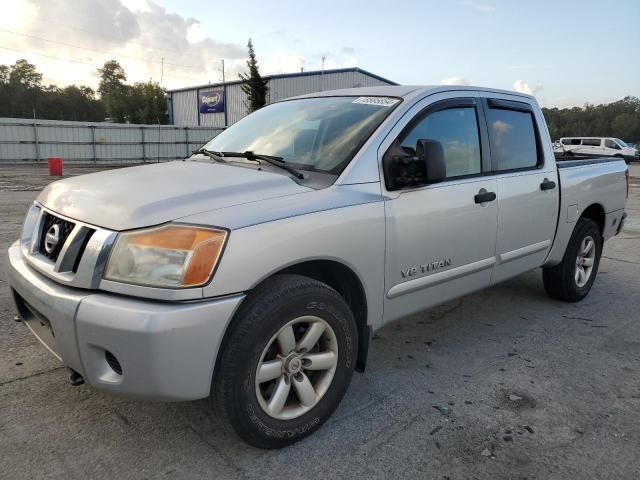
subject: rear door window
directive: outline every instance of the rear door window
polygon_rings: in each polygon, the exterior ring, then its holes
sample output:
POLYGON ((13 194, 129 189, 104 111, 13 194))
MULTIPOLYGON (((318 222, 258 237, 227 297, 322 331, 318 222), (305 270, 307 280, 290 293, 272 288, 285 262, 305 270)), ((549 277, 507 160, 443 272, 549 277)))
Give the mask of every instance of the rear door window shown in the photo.
POLYGON ((537 136, 532 113, 528 111, 514 110, 503 108, 496 108, 489 106, 487 114, 487 120, 490 139, 491 151, 495 169, 500 171, 530 168, 535 168, 539 163, 539 154, 537 136))

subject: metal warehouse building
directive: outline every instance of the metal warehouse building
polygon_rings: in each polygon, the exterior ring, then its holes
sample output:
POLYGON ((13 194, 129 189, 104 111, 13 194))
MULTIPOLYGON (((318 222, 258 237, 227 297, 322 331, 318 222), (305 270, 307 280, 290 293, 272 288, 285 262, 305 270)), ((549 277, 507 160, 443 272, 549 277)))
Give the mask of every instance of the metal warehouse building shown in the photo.
MULTIPOLYGON (((245 96, 241 88, 242 80, 223 83, 205 85, 168 91, 170 123, 180 126, 194 126, 223 127, 234 123, 246 115, 245 96)), ((268 103, 299 95, 322 91, 347 88, 373 86, 396 85, 396 83, 379 76, 358 68, 338 69, 263 76, 269 89, 267 99, 268 103)))

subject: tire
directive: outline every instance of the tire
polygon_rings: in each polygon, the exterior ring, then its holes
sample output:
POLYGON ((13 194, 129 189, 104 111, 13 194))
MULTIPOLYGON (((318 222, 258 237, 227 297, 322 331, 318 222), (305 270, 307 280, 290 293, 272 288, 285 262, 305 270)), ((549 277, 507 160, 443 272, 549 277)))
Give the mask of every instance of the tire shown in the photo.
POLYGON ((274 276, 251 292, 242 304, 223 342, 213 379, 211 400, 216 413, 241 439, 258 448, 273 449, 288 446, 313 433, 332 415, 346 392, 354 370, 358 348, 356 323, 352 313, 342 296, 325 284, 307 277, 287 274, 274 276), (316 338, 310 334, 312 327, 317 331, 324 329, 321 337, 310 350, 300 356, 298 352, 305 350, 303 339, 316 338), (319 353, 335 362, 331 368, 314 370, 309 365, 320 366, 319 353), (260 383, 258 372, 266 372, 265 377, 271 378, 271 371, 279 373, 277 378, 260 383), (282 344, 295 345, 295 349, 284 359, 282 344), (305 377, 314 389, 315 397, 310 396, 305 377), (289 326, 296 342, 292 344, 288 333, 289 326), (276 396, 280 387, 290 393, 276 396), (275 401, 284 396, 285 402, 275 401))
POLYGON ((602 252, 603 241, 599 227, 593 220, 580 218, 577 223, 566 249, 562 262, 555 266, 543 269, 543 279, 545 290, 552 298, 569 302, 576 302, 585 298, 591 289, 596 277, 602 252), (587 263, 591 250, 585 255, 581 255, 581 266, 586 278, 579 273, 578 256, 583 253, 581 250, 589 240, 593 241, 592 263, 587 275, 587 263))

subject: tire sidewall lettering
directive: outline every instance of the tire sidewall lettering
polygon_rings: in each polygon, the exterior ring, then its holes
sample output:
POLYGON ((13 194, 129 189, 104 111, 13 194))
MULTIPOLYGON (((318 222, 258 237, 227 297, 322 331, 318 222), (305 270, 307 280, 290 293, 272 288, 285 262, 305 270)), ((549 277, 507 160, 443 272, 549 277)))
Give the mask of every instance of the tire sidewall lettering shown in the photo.
POLYGON ((351 368, 353 360, 353 339, 351 330, 347 321, 345 318, 329 306, 323 302, 316 301, 312 301, 306 304, 306 310, 315 311, 319 310, 328 312, 339 324, 339 326, 343 333, 346 346, 346 354, 343 356, 346 368, 351 368))

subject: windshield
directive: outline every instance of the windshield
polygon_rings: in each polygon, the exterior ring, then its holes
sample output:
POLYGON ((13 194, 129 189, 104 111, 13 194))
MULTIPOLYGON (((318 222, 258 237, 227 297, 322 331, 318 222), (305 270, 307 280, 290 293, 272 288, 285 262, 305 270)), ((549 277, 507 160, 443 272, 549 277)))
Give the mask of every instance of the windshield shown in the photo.
POLYGON ((614 140, 622 147, 629 147, 629 145, 625 142, 620 139, 616 138, 614 140))
POLYGON ((396 98, 386 97, 320 97, 285 101, 269 105, 244 118, 221 133, 203 147, 212 152, 241 152, 250 151, 262 155, 276 156, 298 168, 328 173, 339 174, 367 139, 400 101, 396 98))

